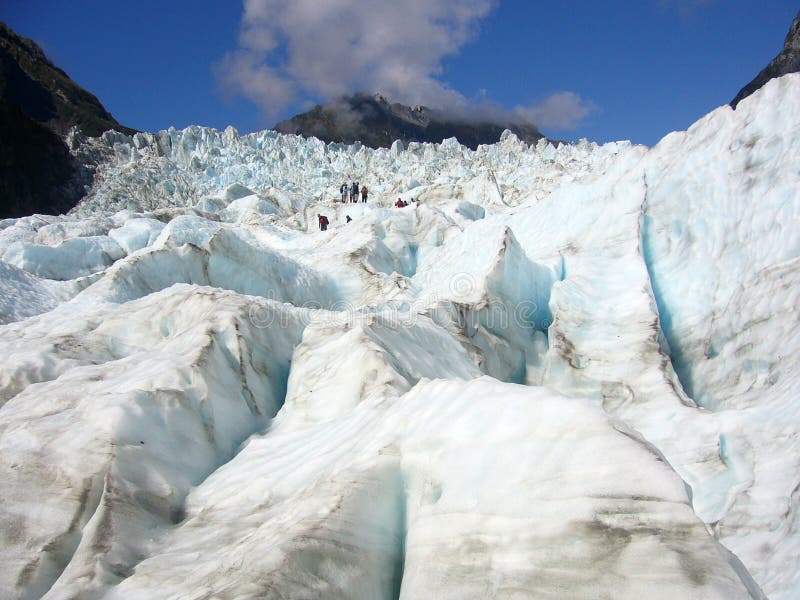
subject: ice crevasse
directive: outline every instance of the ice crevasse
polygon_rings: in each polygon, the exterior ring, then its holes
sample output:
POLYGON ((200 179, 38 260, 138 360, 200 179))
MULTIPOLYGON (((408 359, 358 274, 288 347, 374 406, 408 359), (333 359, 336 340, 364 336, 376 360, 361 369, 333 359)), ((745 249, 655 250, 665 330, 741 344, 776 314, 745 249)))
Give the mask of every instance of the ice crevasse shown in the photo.
POLYGON ((800 431, 797 298, 800 280, 800 74, 774 80, 733 109, 722 107, 650 149, 625 143, 527 146, 508 133, 498 144, 472 151, 453 141, 374 150, 264 132, 247 136, 201 128, 72 140, 73 151, 98 161, 96 184, 71 214, 0 220, 0 537, 5 553, 0 569, 0 596, 10 598, 488 598, 796 598, 800 593, 799 542, 800 431), (370 185, 370 203, 335 203, 337 186, 354 178, 370 185), (332 222, 327 232, 315 230, 319 213, 332 222), (392 209, 398 195, 411 205, 392 209))

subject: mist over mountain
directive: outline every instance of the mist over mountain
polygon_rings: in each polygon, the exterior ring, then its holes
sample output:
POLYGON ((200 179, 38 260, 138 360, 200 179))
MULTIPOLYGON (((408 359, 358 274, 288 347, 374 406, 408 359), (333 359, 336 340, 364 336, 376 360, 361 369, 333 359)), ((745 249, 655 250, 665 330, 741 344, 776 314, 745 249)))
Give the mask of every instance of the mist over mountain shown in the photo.
POLYGON ((784 42, 784 46, 780 53, 747 85, 741 89, 730 105, 735 108, 741 100, 752 94, 770 80, 783 75, 800 71, 800 11, 792 23, 784 42))
POLYGON ((65 72, 54 65, 34 41, 20 36, 0 21, 0 149, 0 217, 19 216, 35 213, 63 213, 75 205, 85 193, 85 186, 91 182, 91 174, 70 152, 63 138, 72 127, 78 127, 84 135, 97 136, 111 128, 131 135, 135 130, 120 125, 94 95, 74 83, 65 72))
POLYGON ((474 150, 481 144, 492 144, 498 142, 504 130, 509 129, 525 142, 533 144, 544 137, 534 124, 514 122, 487 113, 474 115, 450 113, 422 106, 411 107, 398 103, 392 103, 380 94, 357 93, 351 96, 345 96, 315 107, 311 110, 278 123, 273 129, 281 133, 315 137, 326 142, 354 143, 358 141, 371 148, 388 147, 396 140, 401 140, 406 146, 410 142, 438 143, 447 138, 455 137, 462 144, 474 150))

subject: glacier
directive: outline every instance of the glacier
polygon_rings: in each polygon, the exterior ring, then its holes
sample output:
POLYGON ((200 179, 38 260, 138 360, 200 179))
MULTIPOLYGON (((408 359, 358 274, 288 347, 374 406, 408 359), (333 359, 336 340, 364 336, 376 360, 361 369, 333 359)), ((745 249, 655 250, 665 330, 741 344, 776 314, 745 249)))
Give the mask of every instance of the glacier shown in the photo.
POLYGON ((198 127, 129 136, 111 131, 96 139, 70 134, 72 151, 97 163, 95 183, 82 202, 67 215, 0 220, 0 535, 6 558, 0 565, 0 597, 13 598, 763 598, 786 600, 800 596, 800 411, 796 398, 800 383, 800 74, 772 80, 733 110, 725 105, 650 149, 625 142, 526 145, 507 131, 498 144, 471 150, 452 140, 374 150, 267 132, 244 135, 198 127), (339 184, 355 179, 370 186, 369 203, 337 203, 339 184), (318 231, 318 215, 328 216, 332 227, 318 231))

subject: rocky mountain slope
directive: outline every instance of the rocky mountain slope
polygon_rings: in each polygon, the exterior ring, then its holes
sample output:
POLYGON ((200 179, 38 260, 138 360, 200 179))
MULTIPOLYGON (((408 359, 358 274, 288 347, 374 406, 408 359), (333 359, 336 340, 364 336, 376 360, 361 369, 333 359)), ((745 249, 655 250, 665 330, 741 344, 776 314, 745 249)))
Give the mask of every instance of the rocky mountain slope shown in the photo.
POLYGON ((371 95, 360 93, 350 96, 343 97, 279 123, 274 128, 277 132, 314 137, 326 142, 338 142, 350 144, 358 141, 371 148, 390 147, 395 140, 400 140, 406 145, 410 142, 426 142, 437 143, 451 137, 457 138, 460 143, 474 150, 478 145, 497 143, 505 129, 510 129, 523 141, 533 143, 544 137, 534 125, 492 121, 454 118, 439 111, 422 106, 410 107, 397 103, 391 103, 380 94, 371 95))
POLYGON ((73 126, 77 126, 86 136, 97 136, 110 129, 132 134, 136 131, 118 123, 95 96, 72 81, 66 73, 52 63, 34 41, 17 35, 5 23, 0 23, 0 93, 4 101, 17 106, 30 118, 45 125, 57 134, 63 137, 73 126))
POLYGON ((76 204, 85 192, 85 185, 91 181, 91 174, 71 155, 63 138, 72 127, 78 127, 85 135, 96 136, 111 128, 131 134, 136 131, 120 125, 93 95, 76 84, 48 59, 36 43, 15 33, 5 23, 0 23, 0 138, 3 142, 0 146, 0 217, 19 216, 35 213, 63 213, 76 204))
POLYGON ((786 74, 800 71, 800 11, 794 20, 785 39, 784 46, 780 53, 756 77, 740 91, 731 103, 735 109, 740 101, 762 87, 767 82, 772 79, 786 74))

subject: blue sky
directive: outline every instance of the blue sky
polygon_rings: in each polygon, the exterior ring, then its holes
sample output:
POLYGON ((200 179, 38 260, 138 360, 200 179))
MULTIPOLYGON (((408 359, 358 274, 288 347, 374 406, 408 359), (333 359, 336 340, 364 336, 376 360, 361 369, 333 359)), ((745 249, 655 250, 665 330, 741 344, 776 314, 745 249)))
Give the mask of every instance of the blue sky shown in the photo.
POLYGON ((381 91, 398 100, 451 106, 459 110, 491 111, 536 119, 549 136, 568 139, 583 137, 598 141, 625 139, 652 145, 671 130, 684 129, 703 114, 728 101, 776 55, 798 7, 795 1, 655 0, 544 2, 513 0, 319 0, 172 1, 102 2, 91 0, 3 0, 0 18, 22 35, 35 39, 58 66, 99 98, 121 123, 146 131, 197 124, 222 128, 232 123, 241 133, 263 128, 343 91, 381 91))

